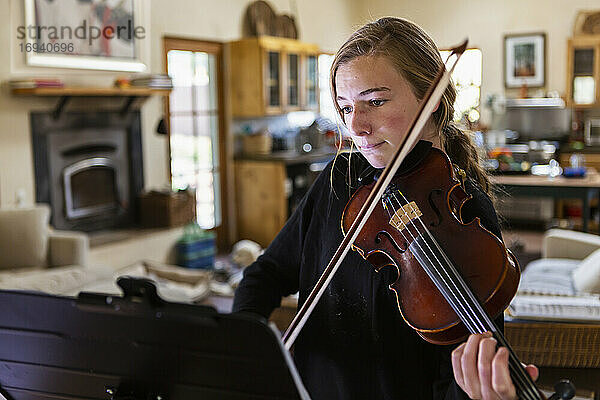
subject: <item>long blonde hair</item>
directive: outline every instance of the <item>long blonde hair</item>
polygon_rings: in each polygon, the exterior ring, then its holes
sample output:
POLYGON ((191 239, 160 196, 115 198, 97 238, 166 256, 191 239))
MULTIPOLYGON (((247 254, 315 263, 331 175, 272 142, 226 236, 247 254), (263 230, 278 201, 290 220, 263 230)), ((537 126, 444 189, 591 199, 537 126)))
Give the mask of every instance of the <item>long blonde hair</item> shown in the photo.
MULTIPOLYGON (((334 104, 343 122, 343 112, 336 101, 336 74, 339 67, 353 59, 362 56, 386 56, 408 83, 417 99, 421 100, 432 83, 443 64, 438 48, 430 37, 416 24, 405 19, 394 17, 384 17, 363 26, 353 33, 336 53, 330 72, 330 88, 334 104)), ((477 150, 468 132, 462 130, 454 124, 453 119, 456 90, 453 84, 449 84, 444 94, 439 106, 433 115, 433 121, 439 134, 442 147, 453 162, 465 171, 467 175, 477 181, 485 192, 491 195, 491 187, 487 175, 480 164, 477 150)))

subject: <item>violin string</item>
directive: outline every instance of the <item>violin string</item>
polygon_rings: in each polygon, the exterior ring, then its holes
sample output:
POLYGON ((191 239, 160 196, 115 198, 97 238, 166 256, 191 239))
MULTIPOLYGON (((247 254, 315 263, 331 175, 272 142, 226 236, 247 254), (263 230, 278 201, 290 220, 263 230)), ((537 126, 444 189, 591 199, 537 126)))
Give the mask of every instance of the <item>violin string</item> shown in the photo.
MULTIPOLYGON (((475 318, 479 318, 472 309, 473 305, 468 303, 474 302, 475 308, 483 317, 483 321, 487 323, 491 329, 488 329, 496 332, 496 339, 509 350, 509 353, 512 363, 509 363, 509 368, 513 371, 513 375, 518 381, 522 394, 528 397, 533 396, 534 399, 540 399, 539 394, 528 374, 516 357, 514 353, 493 322, 481 307, 478 301, 473 297, 473 293, 466 285, 464 281, 443 251, 421 218, 417 216, 415 219, 418 219, 423 228, 438 251, 446 263, 448 268, 444 268, 442 264, 424 237, 425 244, 432 253, 441 267, 442 271, 455 288, 457 292, 463 299, 475 315, 475 318), (460 283, 463 287, 463 292, 456 286, 456 282, 460 283), (471 302, 467 301, 463 295, 464 293, 470 298, 471 302), (449 275, 449 271, 454 273, 454 279, 449 275)), ((419 235, 423 235, 403 207, 399 207, 402 208, 409 222, 419 235)), ((447 281, 435 266, 433 266, 438 277, 442 279, 452 293, 452 288, 446 283, 447 281)), ((414 206, 410 204, 404 195, 398 191, 406 203, 411 209, 413 215, 417 215, 414 206)), ((482 320, 476 319, 481 324, 483 324, 482 320)), ((401 205, 400 201, 396 199, 399 205, 401 205)), ((464 311, 464 307, 460 307, 464 311)), ((477 334, 477 331, 472 332, 477 334)), ((428 258, 430 263, 432 261, 428 258)))
MULTIPOLYGON (((509 349, 509 354, 513 363, 513 364, 509 363, 509 367, 517 381, 515 382, 521 391, 521 395, 525 396, 529 399, 540 399, 537 389, 533 388, 533 383, 528 376, 522 376, 527 373, 518 361, 516 361, 516 357, 504 339, 500 341, 509 349), (518 363, 518 367, 514 366, 514 362, 518 363)), ((423 222, 422 219, 417 217, 432 240, 435 246, 436 244, 443 257, 445 255, 423 222)), ((404 208, 400 207, 403 211, 407 219, 416 231, 418 233, 420 233, 418 227, 414 223, 404 208)), ((425 239, 424 241, 426 245, 438 262, 440 262, 435 253, 425 239)), ((406 202, 411 208, 413 213, 415 213, 414 207, 410 204, 406 198, 403 198, 406 202)), ((456 276, 457 273, 453 266, 452 266, 450 262, 446 257, 446 261, 454 271, 456 276)), ((498 331, 497 327, 493 323, 488 317, 489 322, 495 329, 496 333, 498 331)), ((496 335, 496 339, 497 338, 503 339, 501 335, 496 335)), ((477 330, 472 329, 472 333, 477 333, 477 330)), ((438 274, 439 276, 439 272, 435 266, 433 266, 438 274)), ((401 207, 401 203, 398 199, 397 199, 396 200, 401 207)), ((417 242, 415 243, 421 247, 421 251, 423 251, 422 247, 417 242)), ((463 322, 468 326, 467 321, 466 322, 463 318, 463 322)), ((414 237, 410 231, 410 229, 407 229, 408 232, 414 237)), ((440 278, 444 281, 443 277, 438 276, 438 280, 440 278)), ((427 256, 429 262, 431 263, 431 259, 427 256)), ((452 283, 452 278, 448 277, 452 283)), ((441 270, 445 272, 443 267, 441 270)), ((470 290, 466 292, 470 294, 470 290)), ((461 312, 465 312, 463 307, 461 307, 464 310, 461 312)), ((487 317, 484 311, 483 314, 487 317)), ((482 329, 479 333, 483 332, 482 329)))
MULTIPOLYGON (((496 339, 508 349, 512 363, 509 363, 509 367, 513 372, 513 376, 519 381, 516 382, 523 393, 528 397, 533 396, 534 399, 539 399, 539 394, 533 383, 525 370, 517 359, 513 351, 500 333, 495 325, 480 306, 479 302, 474 298, 472 293, 460 276, 435 239, 420 217, 416 217, 419 221, 435 246, 436 246, 441 255, 445 259, 448 269, 442 267, 440 271, 444 272, 451 283, 458 282, 462 284, 464 293, 466 293, 474 303, 477 311, 483 316, 483 320, 487 322, 492 329, 488 329, 496 332, 496 339), (453 279, 449 276, 448 271, 453 271, 455 279, 453 279)), ((411 209, 412 213, 416 215, 414 206, 408 202, 404 195, 400 192, 404 199, 411 209)), ((412 219, 409 219, 415 230, 422 235, 412 219)), ((430 251, 434 253, 430 247, 426 240, 424 240, 430 251)), ((433 267, 439 275, 439 272, 435 266, 433 267)), ((459 294, 461 294, 460 289, 457 288, 459 294)))
MULTIPOLYGON (((514 383, 519 387, 521 396, 525 396, 525 400, 533 399, 534 400, 541 400, 537 391, 535 388, 532 388, 533 383, 525 377, 522 376, 520 372, 527 373, 521 368, 515 368, 513 364, 515 363, 519 363, 518 365, 521 366, 518 360, 516 358, 508 345, 504 339, 500 341, 507 346, 509 350, 509 354, 513 363, 509 363, 509 368, 512 372, 517 381, 514 383)), ((418 229, 411 220, 410 217, 406 211, 402 206, 401 202, 396 198, 395 198, 397 202, 402 209, 407 220, 411 222, 417 233, 419 233, 418 229)), ((412 233, 407 226, 407 231, 413 239, 413 241, 417 246, 421 247, 412 233)), ((436 245, 435 241, 421 219, 419 218, 420 222, 427 231, 434 241, 436 245)), ((384 199, 384 207, 391 219, 390 212, 386 205, 384 199)), ((408 242, 407 238, 402 230, 398 230, 401 234, 404 239, 408 242)), ((425 243, 436 259, 437 257, 425 240, 425 243)), ((392 211, 393 209, 395 215, 397 211, 390 199, 392 211)), ((478 331, 471 325, 471 332, 475 333, 478 331)), ((425 254, 431 264, 431 259, 429 259, 429 255, 425 254)), ((469 325, 467 321, 463 321, 465 325, 469 325)), ((411 206, 413 213, 415 211, 412 205, 411 206)), ((409 204, 407 200, 405 197, 405 201, 409 204)), ((501 335, 499 339, 503 339, 501 335)), ((423 251, 422 247, 420 251, 423 251)), ((463 313, 465 312, 463 308, 463 313)), ((483 330, 479 332, 480 334, 483 330)))
MULTIPOLYGON (((472 333, 482 333, 488 330, 494 330, 492 326, 486 327, 484 322, 492 322, 483 320, 476 314, 478 303, 474 296, 469 297, 470 291, 459 287, 460 281, 451 277, 448 273, 447 269, 443 268, 442 259, 448 265, 452 264, 435 240, 420 217, 415 217, 419 221, 436 249, 441 257, 435 259, 442 268, 438 270, 435 265, 433 267, 439 279, 440 278, 453 296, 460 297, 461 303, 466 305, 470 310, 464 309, 465 316, 473 316, 475 319, 475 326, 478 326, 479 330, 472 333)), ((414 224, 414 220, 409 221, 413 227, 423 238, 424 243, 427 245, 429 251, 435 254, 435 252, 431 247, 424 235, 420 232, 418 227, 414 224)), ((405 196, 400 191, 400 194, 410 207, 412 212, 416 215, 416 211, 413 205, 409 203, 405 196)))
MULTIPOLYGON (((455 302, 454 299, 458 296, 454 295, 454 297, 450 297, 448 301, 455 305, 455 308, 461 309, 464 319, 465 324, 471 328, 472 333, 479 333, 483 332, 482 328, 478 331, 477 325, 471 318, 464 308, 465 298, 462 303, 460 302, 455 302)), ((407 212, 402 205, 401 201, 393 194, 394 199, 398 204, 400 209, 402 209, 405 217, 415 229, 418 235, 419 229, 415 226, 407 212)), ((430 264, 434 265, 426 252, 407 227, 407 231, 411 234, 416 247, 417 245, 426 257, 427 257, 430 264)), ((434 271, 429 270, 431 272, 436 272, 438 276, 430 276, 434 283, 440 279, 438 270, 434 271)), ((429 249, 433 256, 439 264, 442 264, 430 247, 429 249)), ((443 286, 438 289, 445 293, 444 287, 443 286)), ((450 286, 445 282, 444 282, 445 286, 450 286)), ((426 241, 423 242, 429 247, 426 241)), ((408 203, 405 197, 404 200, 408 203)), ((413 207, 413 214, 415 211, 413 207)), ((425 271, 428 271, 426 267, 425 271)))
MULTIPOLYGON (((472 322, 471 323, 471 332, 476 333, 477 331, 476 326, 465 311, 464 308, 459 305, 456 305, 457 308, 463 308, 462 312, 467 316, 466 321, 464 320, 465 325, 469 325, 468 321, 472 322)), ((401 202, 396 198, 395 198, 399 206, 403 211, 407 221, 411 221, 410 217, 406 211, 402 206, 401 202)), ((417 246, 421 247, 421 251, 423 251, 421 246, 416 239, 408 227, 407 226, 407 231, 413 239, 413 243, 417 246)), ((439 260, 433 251, 429 246, 429 244, 425 242, 431 253, 436 259, 439 264, 439 260)), ((527 389, 524 393, 528 399, 531 399, 530 394, 527 389)), ((402 230, 398 230, 406 241, 407 239, 402 230)), ((431 261, 430 256, 424 252, 426 257, 428 258, 429 263, 433 264, 431 261)), ((396 215, 397 210, 394 206, 392 201, 392 205, 391 207, 396 215)), ((384 207, 387 211, 391 219, 391 216, 389 210, 385 205, 384 201, 384 207)), ((418 228, 411 222, 417 233, 419 233, 418 228)), ((521 385, 523 385, 522 379, 519 379, 521 385)), ((453 299, 449 297, 448 301, 452 301, 453 299)), ((412 211, 415 211, 411 204, 412 211)), ((480 333, 483 332, 483 329, 478 332, 480 333)), ((536 400, 535 395, 532 399, 536 400)), ((409 204, 406 198, 405 201, 409 204)))
MULTIPOLYGON (((408 249, 408 243, 415 243, 415 245, 420 247, 420 244, 416 241, 415 237, 407 226, 406 230, 410 236, 412 240, 409 240, 402 230, 396 230, 401 234, 407 245, 407 251, 408 249)), ((393 215, 396 215, 398 210, 395 207, 392 200, 388 198, 390 202, 390 207, 394 213, 393 215)), ((390 219, 392 219, 392 215, 389 210, 384 199, 384 208, 387 212, 390 219)), ((423 252, 428 259, 429 263, 433 264, 432 263, 427 253, 423 252)), ((407 219, 408 217, 405 210, 403 210, 407 219)), ((449 299, 449 301, 453 301, 453 299, 449 299)), ((399 202, 400 207, 398 208, 402 208, 399 202)), ((444 290, 441 287, 440 290, 444 290)), ((455 306, 458 307, 458 304, 455 306)))
MULTIPOLYGON (((412 219, 410 217, 404 208, 402 206, 401 201, 397 198, 395 194, 394 193, 394 198, 398 204, 399 205, 399 209, 402 209, 404 213, 405 218, 409 221, 412 219)), ((420 244, 420 243, 415 241, 415 246, 418 246, 428 259, 429 263, 433 265, 433 264, 430 258, 429 260, 429 255, 425 252, 420 244)), ((431 251, 431 252, 436 259, 437 262, 440 263, 440 261, 437 257, 433 251, 431 251)), ((417 240, 416 239, 412 234, 409 229, 407 229, 413 238, 413 239, 417 240)), ((432 281, 433 279, 435 284, 435 281, 436 277, 432 275, 432 281)), ((475 329, 475 326, 471 320, 472 327, 475 329)), ((462 309, 462 305, 458 304, 456 305, 461 307, 462 309)), ((418 234, 419 230, 415 228, 415 229, 418 234)), ((443 287, 439 289, 443 291, 444 291, 443 287)), ((414 224, 411 223, 413 226, 414 228, 414 224)), ((427 244, 426 241, 425 244, 427 244)), ((414 208, 413 211, 414 213, 414 208)))
MULTIPOLYGON (((419 247, 424 255, 428 260, 430 264, 434 264, 429 258, 429 254, 422 249, 420 243, 416 239, 416 238, 407 226, 407 231, 410 235, 413 240, 410 241, 416 244, 414 245, 419 247)), ((406 212, 402 206, 401 202, 397 198, 394 194, 394 197, 399 206, 403 210, 405 218, 408 220, 410 217, 406 212)), ((448 301, 454 304, 454 308, 462 308, 462 304, 454 302, 454 298, 449 298, 448 301)), ((470 325, 471 331, 474 331, 476 328, 472 321, 467 320, 465 323, 469 328, 470 325)), ((435 277, 431 277, 434 283, 436 282, 435 277)), ((444 291, 444 287, 439 287, 439 290, 444 291)), ((401 229, 400 232, 406 240, 404 234, 401 229)), ((394 209, 395 213, 397 212, 392 203, 392 209, 394 209)), ((434 258, 437 255, 433 254, 434 258)), ((427 269, 424 270, 427 272, 427 269)))
POLYGON ((448 268, 442 268, 441 271, 448 275, 451 282, 458 282, 463 286, 463 290, 468 296, 475 306, 475 308, 483 318, 483 320, 493 329, 488 329, 496 333, 495 336, 499 343, 508 349, 512 363, 509 364, 514 375, 519 381, 521 391, 527 392, 527 395, 531 395, 535 398, 539 398, 539 394, 536 389, 533 382, 500 332, 497 327, 480 305, 478 301, 473 295, 472 291, 468 287, 452 263, 447 257, 421 218, 417 218, 435 246, 445 259, 448 268), (449 276, 449 272, 453 272, 454 279, 449 276))

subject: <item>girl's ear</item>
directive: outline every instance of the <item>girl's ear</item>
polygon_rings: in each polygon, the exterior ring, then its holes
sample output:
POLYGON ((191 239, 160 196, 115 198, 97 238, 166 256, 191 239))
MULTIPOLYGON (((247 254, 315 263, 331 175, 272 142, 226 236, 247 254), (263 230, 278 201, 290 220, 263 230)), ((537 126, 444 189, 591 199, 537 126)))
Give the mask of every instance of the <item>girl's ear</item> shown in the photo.
MULTIPOLYGON (((432 113, 432 114, 436 112, 438 109, 440 105, 442 100, 440 99, 436 105, 432 113)), ((419 100, 419 101, 423 101, 421 100, 423 99, 419 100)))

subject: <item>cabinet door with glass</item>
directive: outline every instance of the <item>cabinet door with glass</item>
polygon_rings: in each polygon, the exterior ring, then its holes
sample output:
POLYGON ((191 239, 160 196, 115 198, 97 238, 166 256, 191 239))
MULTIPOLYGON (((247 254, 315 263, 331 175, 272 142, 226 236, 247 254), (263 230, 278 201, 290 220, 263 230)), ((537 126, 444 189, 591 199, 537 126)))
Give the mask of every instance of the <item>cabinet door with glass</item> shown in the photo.
POLYGON ((264 65, 265 89, 265 114, 280 114, 284 112, 300 110, 300 86, 301 82, 300 73, 300 55, 296 52, 281 50, 264 49, 265 59, 264 65))
POLYGON ((286 75, 285 84, 286 82, 285 111, 295 111, 300 109, 300 86, 301 82, 300 65, 301 56, 296 52, 288 52, 284 54, 286 75))
POLYGON ((568 43, 568 82, 567 92, 569 105, 578 108, 595 107, 600 105, 600 36, 581 36, 570 39, 568 43))
POLYGON ((263 52, 264 56, 263 71, 265 84, 264 87, 264 105, 266 114, 281 114, 283 85, 282 82, 282 55, 280 51, 274 50, 265 50, 263 52))
POLYGON ((274 115, 292 111, 309 109, 313 110, 318 109, 318 85, 317 62, 318 46, 310 44, 303 43, 293 39, 263 36, 259 38, 249 38, 229 43, 230 55, 230 90, 233 117, 258 117, 266 115, 274 115), (315 54, 307 64, 305 54, 315 54), (310 72, 306 71, 306 65, 310 65, 310 72), (311 79, 311 83, 307 85, 306 79, 311 79), (310 88, 307 102, 307 87, 310 88))

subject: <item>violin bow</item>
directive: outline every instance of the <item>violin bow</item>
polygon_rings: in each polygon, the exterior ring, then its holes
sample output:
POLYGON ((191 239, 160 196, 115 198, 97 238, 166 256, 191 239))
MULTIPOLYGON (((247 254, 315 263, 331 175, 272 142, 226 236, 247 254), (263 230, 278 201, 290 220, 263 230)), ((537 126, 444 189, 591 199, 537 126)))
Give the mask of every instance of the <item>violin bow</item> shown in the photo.
POLYGON ((445 64, 440 68, 432 84, 421 102, 417 113, 409 126, 407 133, 400 142, 391 160, 381 174, 345 236, 321 276, 284 334, 282 339, 286 350, 290 349, 315 307, 354 242, 403 161, 416 142, 420 133, 434 111, 450 81, 452 73, 458 61, 466 49, 468 41, 465 39, 463 43, 452 49, 446 63, 450 61, 452 56, 456 55, 448 70, 445 64))

